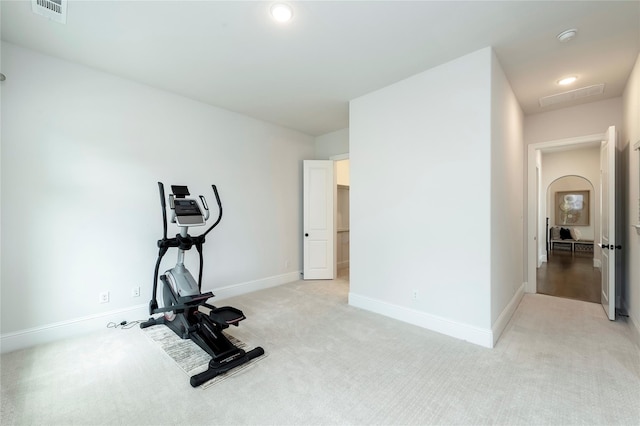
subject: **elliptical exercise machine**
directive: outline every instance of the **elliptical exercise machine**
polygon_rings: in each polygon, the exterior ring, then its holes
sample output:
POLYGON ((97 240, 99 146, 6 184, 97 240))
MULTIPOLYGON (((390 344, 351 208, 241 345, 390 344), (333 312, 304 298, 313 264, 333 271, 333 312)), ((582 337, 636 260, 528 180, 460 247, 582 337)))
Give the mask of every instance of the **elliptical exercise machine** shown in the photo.
POLYGON ((196 200, 187 198, 190 194, 187 186, 171 186, 173 193, 169 195, 169 206, 172 211, 171 222, 180 226, 180 233, 174 238, 167 238, 167 216, 164 187, 162 183, 158 182, 161 203, 163 214, 163 238, 157 242, 159 253, 155 267, 152 298, 149 304, 150 315, 163 313, 163 317, 151 318, 140 325, 141 329, 163 323, 183 339, 191 339, 212 357, 207 370, 190 378, 191 386, 196 387, 215 377, 264 354, 264 350, 259 346, 247 352, 235 346, 222 331, 231 325, 238 326, 238 323, 246 318, 240 310, 229 306, 217 308, 206 301, 214 296, 212 292, 202 293, 203 254, 202 249, 207 234, 218 225, 222 217, 222 206, 216 186, 212 185, 219 212, 217 220, 200 236, 189 236, 188 227, 205 225, 210 213, 204 196, 198 196, 206 214, 203 214, 196 200), (162 259, 171 247, 178 248, 177 265, 161 275, 163 308, 158 306, 157 295, 159 270, 162 259), (185 251, 190 250, 194 245, 199 254, 199 274, 197 283, 183 263, 185 251))

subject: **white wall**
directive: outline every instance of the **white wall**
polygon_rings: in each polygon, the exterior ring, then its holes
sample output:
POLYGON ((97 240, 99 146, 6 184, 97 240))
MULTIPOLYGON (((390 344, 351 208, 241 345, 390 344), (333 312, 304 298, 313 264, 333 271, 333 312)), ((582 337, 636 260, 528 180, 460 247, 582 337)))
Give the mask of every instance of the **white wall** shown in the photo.
POLYGON ((489 195, 491 199, 491 324, 493 332, 493 342, 495 343, 514 311, 524 292, 524 258, 523 254, 524 238, 524 198, 522 193, 523 181, 524 150, 522 129, 523 113, 506 77, 494 53, 491 68, 491 191, 489 195))
MULTIPOLYGON (((224 206, 223 222, 206 239, 204 289, 225 296, 296 279, 301 268, 301 160, 314 157, 314 138, 306 135, 14 46, 2 43, 2 66, 8 80, 2 83, 2 324, 3 350, 37 341, 53 329, 97 318, 102 328, 108 319, 142 319, 126 316, 145 312, 150 296, 157 238, 161 237, 161 213, 156 182, 188 185, 194 194, 204 194, 214 206, 210 184, 217 184, 224 206), (109 290, 112 302, 98 305, 98 293, 109 290), (131 288, 141 286, 142 296, 131 298, 131 288)), ((170 252, 163 264, 162 271, 175 263, 175 253, 170 252)), ((169 235, 177 233, 177 228, 170 227, 169 235)), ((192 271, 196 274, 194 249, 192 271)))
POLYGON ((620 130, 622 123, 622 113, 623 109, 622 98, 618 97, 605 100, 547 112, 525 116, 524 123, 524 140, 526 145, 536 143, 545 142, 588 135, 604 133, 609 126, 614 125, 620 130))
POLYGON ((315 142, 315 159, 328 159, 333 156, 343 154, 349 153, 349 128, 339 130, 316 137, 315 142))
POLYGON ((620 138, 621 147, 627 161, 628 192, 626 198, 624 231, 627 235, 624 252, 626 260, 625 282, 622 289, 623 305, 629 314, 631 322, 635 328, 637 340, 640 344, 640 235, 630 224, 638 224, 638 200, 640 196, 640 164, 637 151, 633 151, 633 146, 640 141, 640 54, 626 86, 623 98, 624 110, 624 122, 620 138))
POLYGON ((486 48, 353 100, 350 105, 351 250, 350 303, 354 305, 491 347, 491 187, 491 80, 492 50, 486 48))

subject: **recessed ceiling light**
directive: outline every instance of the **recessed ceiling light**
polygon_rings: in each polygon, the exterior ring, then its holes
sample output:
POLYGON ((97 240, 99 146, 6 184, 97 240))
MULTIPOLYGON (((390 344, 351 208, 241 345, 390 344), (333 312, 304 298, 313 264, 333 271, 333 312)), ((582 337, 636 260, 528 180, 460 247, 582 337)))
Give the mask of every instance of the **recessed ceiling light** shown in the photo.
POLYGON ((285 3, 276 3, 271 7, 270 12, 273 18, 277 21, 282 23, 287 22, 291 20, 293 16, 293 10, 291 6, 285 3))
POLYGON ((567 42, 571 40, 576 37, 577 33, 577 29, 569 29, 564 31, 557 35, 557 39, 561 42, 567 42))
POLYGON ((570 76, 561 79, 557 81, 557 84, 562 85, 568 85, 574 83, 577 79, 577 77, 575 76, 570 76))

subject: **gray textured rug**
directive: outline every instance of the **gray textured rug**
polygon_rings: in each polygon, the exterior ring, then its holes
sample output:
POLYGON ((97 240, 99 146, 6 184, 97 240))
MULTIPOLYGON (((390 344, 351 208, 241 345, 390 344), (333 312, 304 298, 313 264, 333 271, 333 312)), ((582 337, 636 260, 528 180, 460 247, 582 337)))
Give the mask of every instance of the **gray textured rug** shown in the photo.
MULTIPOLYGON (((182 339, 175 334, 171 329, 164 325, 158 325, 141 329, 141 331, 164 351, 168 356, 174 360, 177 364, 189 377, 207 370, 211 356, 190 339, 182 339)), ((205 389, 212 386, 233 375, 248 368, 260 360, 267 356, 266 351, 265 354, 214 378, 206 382, 199 387, 205 389)), ((228 333, 224 333, 231 343, 237 347, 244 350, 250 350, 255 347, 234 337, 228 333)))

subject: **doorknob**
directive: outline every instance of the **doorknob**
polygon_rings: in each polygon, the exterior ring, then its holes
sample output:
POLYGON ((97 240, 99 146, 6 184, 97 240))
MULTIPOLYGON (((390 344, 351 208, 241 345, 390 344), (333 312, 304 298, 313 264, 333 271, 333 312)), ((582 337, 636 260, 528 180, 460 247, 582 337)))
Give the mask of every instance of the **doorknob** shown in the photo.
POLYGON ((610 246, 607 244, 602 244, 601 247, 603 249, 608 249, 610 246))
POLYGON ((307 233, 305 233, 305 237, 308 237, 310 235, 307 233))
MULTIPOLYGON (((620 249, 621 251, 622 247, 621 245, 617 245, 616 244, 615 249, 620 249)), ((613 249, 613 246, 612 247, 613 249)))

